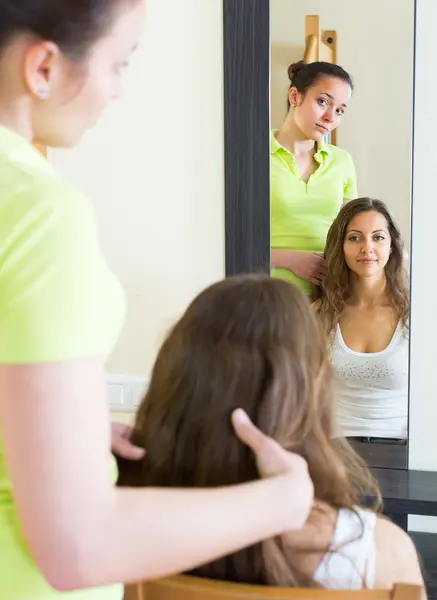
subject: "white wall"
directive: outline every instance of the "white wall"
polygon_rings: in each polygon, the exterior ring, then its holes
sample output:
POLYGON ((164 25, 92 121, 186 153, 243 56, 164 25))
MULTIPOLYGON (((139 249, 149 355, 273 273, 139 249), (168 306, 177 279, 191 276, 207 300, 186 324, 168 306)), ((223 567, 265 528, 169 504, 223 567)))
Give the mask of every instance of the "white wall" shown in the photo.
POLYGON ((89 133, 79 148, 69 151, 51 151, 51 160, 65 175, 84 189, 95 204, 105 255, 127 291, 128 315, 122 336, 108 364, 108 370, 124 373, 149 373, 158 344, 166 330, 198 291, 224 274, 223 100, 222 41, 222 2, 217 0, 148 0, 148 18, 144 37, 126 77, 124 98, 110 108, 95 130, 89 133))
MULTIPOLYGON (((437 93, 437 81, 436 77, 437 51, 435 25, 437 21, 437 3, 433 0, 417 0, 417 24, 415 92, 413 204, 412 225, 412 293, 411 326, 410 397, 410 425, 409 452, 410 468, 437 471, 437 389, 436 366, 437 314, 436 306, 437 290, 436 270, 434 263, 435 234, 437 221, 437 201, 435 194, 437 187, 437 149, 435 143, 437 132, 437 116, 434 99, 437 93)), ((410 528, 437 531, 437 518, 409 518, 410 528)))
POLYGON ((291 63, 302 59, 305 45, 305 15, 319 15, 321 30, 336 30, 338 35, 338 61, 352 76, 355 83, 355 90, 346 115, 338 131, 338 144, 352 153, 357 169, 359 195, 376 197, 386 201, 394 215, 408 246, 410 234, 411 144, 414 0, 367 0, 362 2, 339 0, 271 0, 272 126, 279 129, 285 116, 288 85, 287 68, 291 63))

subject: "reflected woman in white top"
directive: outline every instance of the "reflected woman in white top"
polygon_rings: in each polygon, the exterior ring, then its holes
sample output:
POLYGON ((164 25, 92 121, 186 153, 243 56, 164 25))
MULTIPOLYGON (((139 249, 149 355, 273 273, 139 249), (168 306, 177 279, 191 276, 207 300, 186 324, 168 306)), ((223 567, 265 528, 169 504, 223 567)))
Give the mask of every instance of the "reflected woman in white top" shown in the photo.
POLYGON ((315 304, 325 330, 329 336, 336 391, 338 435, 364 442, 378 442, 405 445, 407 436, 408 408, 408 373, 409 335, 408 331, 409 299, 404 260, 403 244, 400 233, 384 203, 378 200, 359 198, 344 205, 329 231, 325 252, 328 270, 323 286, 323 295, 315 304))

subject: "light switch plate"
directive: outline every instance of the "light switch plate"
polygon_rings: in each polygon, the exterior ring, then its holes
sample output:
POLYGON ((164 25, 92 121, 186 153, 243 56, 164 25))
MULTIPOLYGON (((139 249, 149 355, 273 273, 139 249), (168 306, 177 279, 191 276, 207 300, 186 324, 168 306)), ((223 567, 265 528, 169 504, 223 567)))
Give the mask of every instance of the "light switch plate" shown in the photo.
POLYGON ((106 373, 106 380, 107 396, 110 410, 121 412, 135 412, 140 404, 143 397, 147 389, 148 383, 148 378, 143 376, 129 375, 110 373, 106 373))

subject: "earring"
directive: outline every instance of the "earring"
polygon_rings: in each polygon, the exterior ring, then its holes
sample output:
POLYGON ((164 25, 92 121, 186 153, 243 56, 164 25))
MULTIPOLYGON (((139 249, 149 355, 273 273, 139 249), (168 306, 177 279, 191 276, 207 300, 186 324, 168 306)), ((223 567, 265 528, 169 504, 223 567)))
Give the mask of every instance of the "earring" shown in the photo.
POLYGON ((42 100, 44 100, 48 99, 49 95, 49 90, 46 88, 39 88, 37 91, 37 93, 38 97, 42 100))

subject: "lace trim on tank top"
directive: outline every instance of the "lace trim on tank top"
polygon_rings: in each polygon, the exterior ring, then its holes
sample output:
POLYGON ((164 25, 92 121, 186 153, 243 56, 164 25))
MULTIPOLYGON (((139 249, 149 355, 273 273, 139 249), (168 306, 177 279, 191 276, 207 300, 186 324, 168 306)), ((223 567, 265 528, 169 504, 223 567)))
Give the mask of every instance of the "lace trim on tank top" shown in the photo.
POLYGON ((361 357, 361 363, 358 368, 356 361, 351 360, 346 362, 342 365, 338 367, 338 372, 344 377, 349 380, 359 380, 365 383, 369 383, 386 379, 390 374, 386 361, 377 360, 391 350, 397 340, 399 332, 399 322, 395 331, 387 347, 381 351, 376 353, 361 353, 350 349, 345 343, 339 323, 337 326, 337 335, 338 343, 345 352, 355 357, 361 357))
MULTIPOLYGON (((333 347, 331 351, 333 359, 335 355, 334 365, 337 376, 348 382, 353 382, 364 387, 386 387, 388 382, 394 379, 399 380, 399 365, 392 360, 388 361, 386 355, 393 355, 398 352, 402 358, 405 351, 408 354, 408 337, 405 332, 403 324, 399 321, 394 333, 387 347, 381 351, 373 353, 363 353, 352 350, 347 346, 343 338, 339 324, 336 328, 336 333, 333 343, 333 347), (406 344, 406 349, 398 344, 403 342, 406 344), (400 339, 405 335, 405 340, 400 339)), ((408 364, 402 364, 403 370, 408 371, 408 364)))

